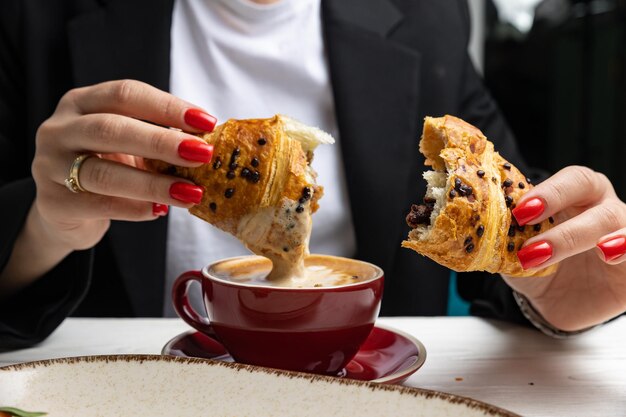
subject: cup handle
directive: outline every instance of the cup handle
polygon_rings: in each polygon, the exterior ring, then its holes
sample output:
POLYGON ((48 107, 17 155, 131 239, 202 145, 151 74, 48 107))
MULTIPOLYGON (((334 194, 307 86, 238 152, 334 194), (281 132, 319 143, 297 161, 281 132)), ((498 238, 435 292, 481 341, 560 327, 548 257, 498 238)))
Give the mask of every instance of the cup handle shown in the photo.
POLYGON ((197 330, 211 337, 216 338, 214 330, 207 317, 199 314, 190 304, 188 294, 191 284, 194 280, 202 285, 203 276, 201 272, 196 270, 192 270, 181 274, 174 282, 172 290, 172 298, 175 311, 185 322, 197 330))

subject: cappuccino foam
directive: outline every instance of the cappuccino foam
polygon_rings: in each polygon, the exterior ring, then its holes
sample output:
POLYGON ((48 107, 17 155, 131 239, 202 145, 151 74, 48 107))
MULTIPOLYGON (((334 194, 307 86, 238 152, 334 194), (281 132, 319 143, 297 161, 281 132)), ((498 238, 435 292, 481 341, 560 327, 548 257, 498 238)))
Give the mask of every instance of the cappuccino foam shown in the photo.
POLYGON ((268 259, 260 257, 251 257, 233 259, 220 262, 212 266, 209 273, 219 279, 239 284, 281 287, 306 288, 327 287, 347 285, 365 282, 380 276, 383 272, 373 265, 345 258, 321 255, 311 255, 304 260, 304 275, 277 280, 268 280, 267 278, 272 269, 272 263, 268 259))

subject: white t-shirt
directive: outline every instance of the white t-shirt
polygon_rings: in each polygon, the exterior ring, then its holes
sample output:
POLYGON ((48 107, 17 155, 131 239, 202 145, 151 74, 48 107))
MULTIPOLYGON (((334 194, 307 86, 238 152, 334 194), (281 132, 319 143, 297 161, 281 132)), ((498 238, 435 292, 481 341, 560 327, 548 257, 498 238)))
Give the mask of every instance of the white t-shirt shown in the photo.
MULTIPOLYGON (((338 142, 334 145, 322 145, 316 150, 313 166, 318 173, 318 182, 325 189, 319 210, 313 216, 313 229, 310 245, 311 252, 350 257, 354 255, 356 246, 345 181, 332 95, 323 41, 319 0, 284 0, 268 5, 255 4, 248 0, 177 0, 174 6, 171 34, 171 64, 170 87, 171 93, 204 108, 223 122, 230 118, 257 118, 285 114, 329 132, 338 142)), ((175 316, 170 297, 173 280, 185 270, 199 269, 218 259, 250 253, 247 249, 234 237, 189 214, 187 210, 171 207, 169 214, 166 268, 165 316, 175 316)))

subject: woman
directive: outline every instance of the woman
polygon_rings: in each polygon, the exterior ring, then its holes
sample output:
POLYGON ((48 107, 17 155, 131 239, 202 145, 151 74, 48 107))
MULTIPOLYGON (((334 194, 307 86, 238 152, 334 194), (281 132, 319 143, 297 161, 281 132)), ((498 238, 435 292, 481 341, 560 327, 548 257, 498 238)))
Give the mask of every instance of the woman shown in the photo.
MULTIPOLYGON (((316 157, 316 168, 328 192, 316 217, 311 250, 365 259, 379 265, 387 272, 383 314, 446 314, 449 271, 398 246, 407 231, 403 213, 424 185, 417 177, 423 160, 416 147, 424 115, 454 114, 481 128, 506 158, 528 173, 503 120, 467 58, 468 16, 464 2, 372 1, 365 7, 341 0, 271 1, 186 0, 172 1, 77 0, 60 2, 15 0, 2 2, 0 85, 1 230, 0 235, 0 348, 26 346, 43 339, 69 314, 97 316, 167 315, 169 286, 177 273, 244 250, 207 226, 194 223, 184 210, 197 200, 203 190, 179 179, 142 172, 142 157, 154 158, 189 167, 209 162, 212 150, 187 133, 212 130, 214 117, 263 117, 281 111, 335 134, 340 144, 316 157), (80 154, 103 154, 82 161, 80 183, 86 192, 71 192, 65 184, 71 164, 80 154)), ((569 167, 538 185, 518 205, 515 214, 520 224, 531 224, 555 215, 561 224, 529 241, 518 255, 526 267, 562 262, 556 275, 543 279, 503 279, 485 274, 461 274, 458 287, 476 314, 523 322, 522 313, 552 334, 569 334, 601 323, 626 311, 626 209, 605 176, 582 167, 569 167)))

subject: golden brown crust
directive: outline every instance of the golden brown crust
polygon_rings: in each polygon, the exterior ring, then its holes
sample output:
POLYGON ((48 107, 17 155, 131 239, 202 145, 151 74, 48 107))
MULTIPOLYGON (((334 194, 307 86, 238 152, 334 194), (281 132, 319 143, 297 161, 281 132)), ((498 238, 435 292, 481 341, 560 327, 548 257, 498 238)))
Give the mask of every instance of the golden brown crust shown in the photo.
POLYGON ((298 201, 305 187, 311 187, 313 196, 311 202, 311 209, 314 213, 318 207, 318 200, 322 194, 322 188, 308 179, 305 173, 308 166, 307 157, 299 142, 288 138, 284 132, 280 115, 265 119, 230 120, 219 126, 211 133, 203 134, 202 138, 214 147, 212 162, 196 168, 174 166, 161 161, 149 160, 145 162, 148 169, 187 179, 204 188, 205 192, 200 203, 190 208, 191 213, 228 232, 236 235, 239 222, 242 217, 265 207, 278 206, 282 198, 298 201))
POLYGON ((511 213, 517 202, 532 186, 518 169, 494 151, 493 144, 475 127, 452 115, 439 118, 426 118, 419 150, 426 156, 426 164, 441 172, 447 172, 448 176, 445 187, 446 203, 435 219, 432 228, 419 227, 410 232, 409 237, 402 245, 430 258, 439 263, 456 271, 485 271, 513 276, 546 276, 556 271, 556 265, 544 269, 524 271, 516 255, 522 244, 528 239, 552 227, 549 219, 536 226, 519 227, 511 213))

